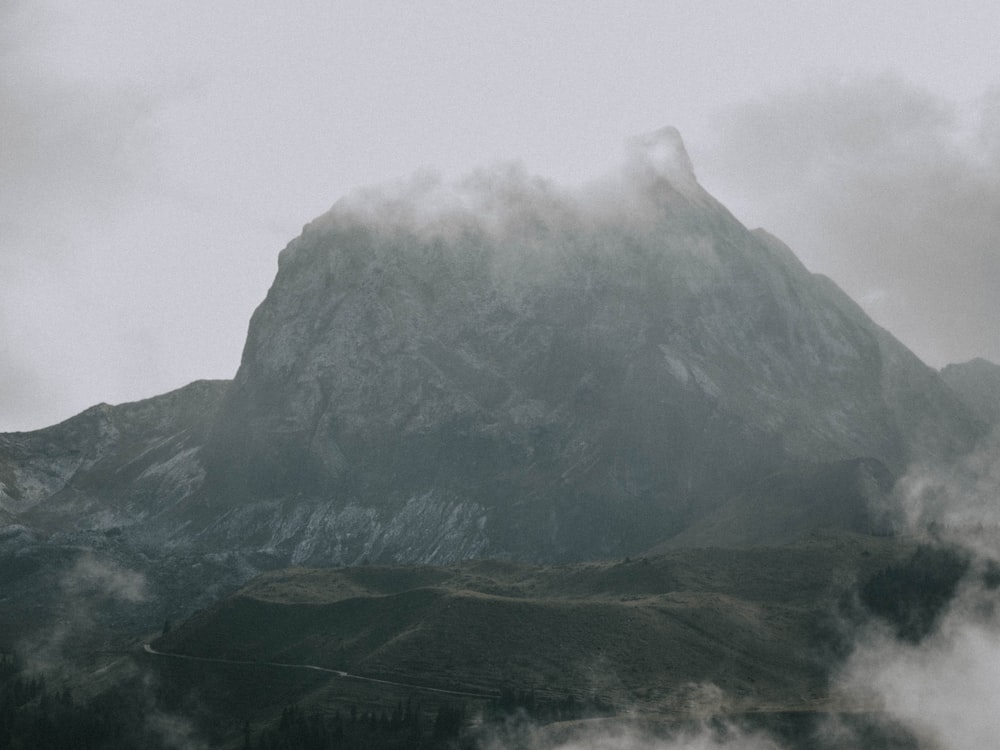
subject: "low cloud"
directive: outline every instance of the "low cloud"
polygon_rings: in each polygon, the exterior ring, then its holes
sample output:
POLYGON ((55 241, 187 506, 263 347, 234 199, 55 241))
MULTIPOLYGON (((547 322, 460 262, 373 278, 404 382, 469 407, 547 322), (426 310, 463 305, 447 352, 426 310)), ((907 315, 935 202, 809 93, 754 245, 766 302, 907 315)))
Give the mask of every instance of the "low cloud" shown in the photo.
POLYGON ((749 100, 724 112, 710 161, 710 183, 720 183, 723 200, 747 223, 763 225, 789 243, 811 269, 832 276, 879 321, 934 366, 981 356, 1000 361, 1000 335, 991 324, 1000 314, 1000 188, 1000 88, 967 105, 950 102, 899 78, 887 75, 879 77, 810 79, 797 88, 749 100))
MULTIPOLYGON (((345 233, 343 258, 331 259, 331 263, 376 262, 389 267, 410 262, 410 272, 418 276, 431 267, 426 258, 446 255, 450 267, 494 273, 500 283, 531 283, 553 270, 587 288, 591 274, 613 273, 635 263, 642 252, 635 249, 652 247, 697 253, 712 243, 713 226, 698 222, 700 206, 715 205, 696 180, 687 152, 677 131, 668 127, 628 140, 619 168, 584 185, 567 187, 530 173, 518 162, 479 169, 458 180, 446 180, 432 171, 423 171, 406 180, 356 191, 338 201, 328 213, 309 225, 345 233), (355 232, 368 237, 362 251, 355 232), (670 242, 674 235, 684 238, 682 242, 670 242), (704 234, 704 243, 690 241, 704 234), (688 212, 696 217, 687 222, 688 212)), ((293 244, 282 254, 285 259, 302 247, 310 248, 308 239, 293 244)))
POLYGON ((974 552, 977 557, 1000 559, 1000 507, 996 501, 1000 496, 1000 428, 980 442, 974 450, 952 463, 935 465, 923 463, 911 467, 897 483, 893 493, 902 528, 907 534, 918 537, 939 539, 974 552))
POLYGON ((905 728, 927 746, 949 750, 970 750, 993 745, 1000 734, 1000 722, 993 702, 1000 689, 1000 535, 1000 436, 993 434, 967 456, 950 465, 913 467, 897 484, 895 494, 904 533, 927 544, 939 544, 958 551, 969 560, 968 572, 932 631, 918 642, 899 638, 883 623, 873 621, 860 630, 853 653, 839 673, 835 689, 856 705, 879 713, 905 728))
POLYGON ((72 597, 105 598, 128 603, 137 603, 147 600, 147 580, 143 574, 123 567, 111 561, 99 559, 93 552, 87 552, 79 559, 73 568, 64 575, 61 581, 61 587, 65 594, 72 597))
POLYGON ((721 723, 711 726, 702 722, 683 729, 668 730, 664 729, 656 730, 630 722, 614 722, 591 725, 583 723, 570 727, 542 727, 515 719, 503 726, 489 729, 489 736, 479 738, 483 750, 511 750, 515 748, 522 750, 783 750, 783 746, 765 734, 744 730, 735 726, 721 723))
POLYGON ((1000 719, 995 710, 995 697, 1000 691, 1000 621, 995 610, 996 594, 970 584, 956 599, 936 632, 918 644, 900 642, 886 630, 874 627, 866 632, 842 673, 838 686, 856 704, 885 715, 904 726, 918 738, 944 750, 968 750, 991 746, 1000 734, 1000 719))
POLYGON ((112 560, 101 557, 96 553, 88 551, 83 553, 72 566, 60 576, 58 587, 58 617, 54 623, 17 646, 17 651, 25 658, 29 671, 42 673, 69 670, 96 647, 107 646, 108 628, 104 626, 102 619, 123 608, 144 603, 149 596, 147 579, 143 574, 123 567, 112 560))

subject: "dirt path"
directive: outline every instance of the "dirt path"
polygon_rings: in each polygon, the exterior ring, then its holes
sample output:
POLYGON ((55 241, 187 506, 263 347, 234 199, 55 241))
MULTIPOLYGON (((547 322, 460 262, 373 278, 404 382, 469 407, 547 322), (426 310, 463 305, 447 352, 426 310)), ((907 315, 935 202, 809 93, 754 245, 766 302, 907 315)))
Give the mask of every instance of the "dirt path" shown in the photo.
POLYGON ((410 683, 397 682, 351 674, 345 671, 322 667, 317 665, 241 660, 195 656, 158 651, 147 643, 143 645, 145 652, 155 656, 201 662, 236 665, 259 666, 317 671, 331 674, 340 678, 440 694, 479 699, 491 699, 497 696, 493 694, 478 693, 444 689, 410 683))

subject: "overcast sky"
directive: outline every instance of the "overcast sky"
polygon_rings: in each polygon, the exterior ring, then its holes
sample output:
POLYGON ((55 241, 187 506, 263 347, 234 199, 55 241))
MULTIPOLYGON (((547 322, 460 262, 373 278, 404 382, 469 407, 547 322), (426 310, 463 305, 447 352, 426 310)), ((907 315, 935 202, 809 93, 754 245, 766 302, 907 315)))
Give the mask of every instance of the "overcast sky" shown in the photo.
POLYGON ((763 226, 786 241, 810 269, 830 275, 932 367, 980 356, 1000 361, 1000 3, 994 1, 809 3, 768 1, 552 2, 189 2, 0 0, 0 431, 42 427, 99 402, 119 403, 155 395, 199 378, 230 378, 236 371, 249 317, 273 280, 278 252, 313 218, 358 187, 399 180, 429 166, 448 178, 500 162, 520 161, 528 171, 573 185, 600 175, 621 160, 626 138, 671 124, 682 132, 701 183, 750 227, 763 226))

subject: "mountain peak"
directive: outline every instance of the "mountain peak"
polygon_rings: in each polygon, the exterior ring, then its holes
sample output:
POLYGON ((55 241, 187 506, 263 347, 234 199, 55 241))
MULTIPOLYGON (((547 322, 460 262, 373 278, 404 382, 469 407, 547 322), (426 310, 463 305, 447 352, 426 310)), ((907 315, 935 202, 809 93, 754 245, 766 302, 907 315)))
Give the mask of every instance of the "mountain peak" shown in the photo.
POLYGON ((690 190, 698 186, 692 163, 679 132, 674 126, 667 126, 655 131, 632 137, 627 143, 629 164, 634 169, 654 179, 666 179, 680 191, 690 190))
POLYGON ((721 521, 759 513, 757 498, 774 497, 773 527, 753 532, 756 540, 790 524, 777 508, 814 522, 869 528, 859 501, 830 515, 814 500, 854 492, 856 471, 812 472, 811 465, 869 457, 892 474, 928 452, 947 458, 970 446, 987 428, 931 370, 872 321, 831 281, 810 274, 779 239, 746 229, 698 184, 682 141, 673 127, 631 138, 622 170, 576 192, 512 168, 485 169, 458 183, 427 176, 346 198, 285 248, 272 288, 251 319, 241 365, 233 384, 161 400, 113 407, 48 434, 0 438, 0 518, 38 519, 52 529, 135 525, 137 536, 271 554, 298 565, 370 561, 443 562, 479 556, 555 561, 638 554, 703 522, 713 538, 749 539, 749 525, 721 521), (781 471, 789 479, 779 485, 764 481, 781 471))

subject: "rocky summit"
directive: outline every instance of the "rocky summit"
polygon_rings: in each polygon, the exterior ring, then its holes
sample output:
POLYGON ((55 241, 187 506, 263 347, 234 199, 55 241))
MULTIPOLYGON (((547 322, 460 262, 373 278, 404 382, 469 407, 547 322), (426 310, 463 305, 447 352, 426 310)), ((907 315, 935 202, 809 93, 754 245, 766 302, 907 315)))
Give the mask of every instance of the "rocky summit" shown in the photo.
POLYGON ((196 385, 137 406, 99 407, 46 431, 0 437, 0 520, 52 531, 72 524, 111 527, 156 544, 221 552, 263 552, 290 563, 445 562, 482 556, 553 562, 622 556, 677 541, 736 544, 743 542, 792 538, 831 523, 864 532, 889 522, 880 506, 896 475, 925 454, 946 455, 967 450, 986 428, 938 375, 872 321, 830 279, 810 273, 777 238, 745 227, 699 185, 677 132, 669 128, 631 141, 621 170, 584 188, 566 189, 509 166, 476 172, 454 184, 429 176, 343 198, 283 250, 274 284, 252 318, 240 368, 232 383, 196 385), (794 523, 761 515, 774 505, 796 509, 794 523))

